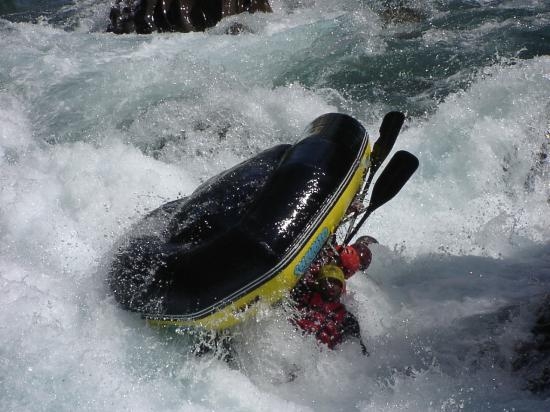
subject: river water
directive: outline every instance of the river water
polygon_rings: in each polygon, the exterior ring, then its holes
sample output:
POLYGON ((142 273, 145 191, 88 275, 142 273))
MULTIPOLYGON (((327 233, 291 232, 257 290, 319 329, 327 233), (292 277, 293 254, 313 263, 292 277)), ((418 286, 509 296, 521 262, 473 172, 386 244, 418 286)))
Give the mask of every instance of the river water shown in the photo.
POLYGON ((109 0, 8 0, 0 5, 0 409, 4 411, 459 411, 549 411, 548 392, 534 393, 529 390, 543 372, 517 366, 519 344, 533 340, 532 328, 545 295, 550 292, 550 56, 550 1, 431 0, 403 2, 391 19, 387 1, 272 0, 274 14, 234 16, 205 33, 118 36, 106 33, 109 0), (346 304, 357 315, 371 356, 363 358, 355 341, 329 352, 294 330, 279 309, 263 308, 257 318, 235 329, 236 361, 230 365, 213 357, 193 358, 185 337, 151 330, 140 318, 119 308, 105 287, 107 257, 118 237, 150 209, 187 194, 207 178, 277 143, 293 143, 307 124, 323 112, 338 111, 358 117, 375 139, 382 116, 389 110, 402 110, 408 117, 395 148, 408 150, 420 158, 420 169, 396 198, 373 214, 362 232, 379 239, 368 275, 358 274, 349 283, 346 304), (242 23, 248 31, 236 36, 224 34, 233 20, 242 23))

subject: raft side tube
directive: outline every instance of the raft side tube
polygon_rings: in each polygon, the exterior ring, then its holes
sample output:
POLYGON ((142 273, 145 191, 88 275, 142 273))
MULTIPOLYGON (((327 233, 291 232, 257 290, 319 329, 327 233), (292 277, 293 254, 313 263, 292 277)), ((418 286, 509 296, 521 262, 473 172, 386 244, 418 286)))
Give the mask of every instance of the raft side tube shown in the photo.
MULTIPOLYGON (((260 302, 273 303, 281 299, 293 287, 339 224, 363 183, 371 149, 366 132, 362 125, 352 117, 340 114, 327 114, 315 120, 306 131, 306 137, 292 147, 287 147, 272 158, 252 196, 236 205, 232 194, 237 193, 246 182, 235 177, 246 175, 246 170, 258 156, 232 169, 235 176, 227 172, 212 179, 200 187, 172 217, 168 223, 170 238, 163 249, 162 241, 149 243, 158 259, 154 269, 147 266, 151 253, 147 245, 136 246, 125 256, 141 263, 117 272, 115 287, 131 286, 130 292, 123 292, 124 299, 116 298, 129 309, 141 312, 150 324, 160 326, 197 326, 212 329, 223 329, 233 326, 252 314, 260 302), (209 198, 222 192, 223 185, 226 194, 218 197, 220 205, 214 214, 209 198), (141 275, 129 275, 137 267, 141 275), (224 185, 218 184, 225 178, 224 185), (208 224, 203 223, 205 215, 208 224)), ((129 265, 129 259, 121 259, 121 266, 129 265)))
POLYGON ((179 275, 183 257, 205 248, 209 248, 213 241, 238 224, 259 190, 264 186, 269 176, 281 161, 282 157, 291 145, 279 145, 262 152, 253 158, 249 159, 201 184, 189 197, 169 202, 151 212, 133 226, 128 233, 118 244, 109 275, 108 283, 117 301, 126 309, 143 313, 161 310, 174 281, 179 275))
MULTIPOLYGON (((269 280, 259 284, 256 288, 242 297, 213 312, 202 317, 184 317, 152 316, 146 317, 148 324, 154 327, 196 327, 217 330, 221 330, 232 327, 255 314, 261 305, 271 305, 283 299, 305 272, 325 243, 336 230, 352 201, 361 187, 364 179, 364 169, 358 169, 349 184, 327 216, 321 222, 313 234, 298 252, 293 259, 287 262, 282 262, 274 271, 276 275, 269 280)), ((367 165, 371 149, 369 145, 362 162, 367 165)))
MULTIPOLYGON (((238 226, 211 245, 212 249, 206 248, 198 255, 189 257, 185 266, 196 269, 201 274, 199 278, 180 277, 169 302, 174 314, 188 310, 187 315, 145 315, 157 323, 183 325, 198 324, 212 328, 224 328, 238 322, 238 313, 258 300, 272 302, 280 299, 294 286, 300 275, 294 271, 298 265, 303 266, 304 258, 322 235, 326 240, 337 228, 349 205, 362 185, 370 152, 366 131, 355 119, 344 115, 332 114, 321 117, 330 126, 331 134, 325 134, 319 126, 315 135, 305 138, 286 152, 280 164, 268 181, 238 226), (181 305, 183 290, 201 294, 200 306, 190 307, 181 305), (208 259, 210 253, 216 260, 210 262, 206 273, 200 263, 208 259), (208 296, 200 291, 210 292, 208 296)), ((320 251, 318 247, 313 257, 320 251)))

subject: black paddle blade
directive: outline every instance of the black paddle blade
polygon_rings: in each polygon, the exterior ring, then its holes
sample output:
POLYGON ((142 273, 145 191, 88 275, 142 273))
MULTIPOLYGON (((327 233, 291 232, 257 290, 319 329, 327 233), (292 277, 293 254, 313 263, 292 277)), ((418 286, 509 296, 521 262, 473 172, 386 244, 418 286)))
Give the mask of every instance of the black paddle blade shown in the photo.
POLYGON ((402 188, 414 173, 418 167, 419 163, 418 159, 410 153, 405 151, 398 151, 392 158, 374 185, 370 202, 364 214, 358 224, 349 232, 344 241, 344 244, 348 244, 362 226, 371 213, 379 207, 391 200, 402 188))
POLYGON ((405 115, 400 112, 394 111, 386 114, 383 119, 382 123, 379 130, 380 136, 378 140, 374 143, 371 158, 372 167, 375 171, 384 161, 392 149, 403 124, 404 123, 405 115))
POLYGON ((368 207, 369 211, 372 212, 393 198, 402 188, 414 173, 418 167, 419 163, 418 159, 413 155, 406 151, 398 151, 392 158, 374 185, 369 206, 368 207))

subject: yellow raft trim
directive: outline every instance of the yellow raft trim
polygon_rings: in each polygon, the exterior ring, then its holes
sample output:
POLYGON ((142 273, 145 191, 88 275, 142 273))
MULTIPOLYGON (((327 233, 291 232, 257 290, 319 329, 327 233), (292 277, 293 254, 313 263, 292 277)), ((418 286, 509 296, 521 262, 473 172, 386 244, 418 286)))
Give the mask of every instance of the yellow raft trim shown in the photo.
POLYGON ((298 266, 302 261, 307 259, 306 254, 313 248, 319 247, 314 244, 320 240, 326 240, 335 232, 354 198, 362 187, 367 170, 370 165, 369 161, 372 148, 369 141, 366 147, 358 167, 350 181, 329 213, 294 259, 288 263, 280 273, 262 285, 230 304, 217 311, 199 319, 188 320, 170 319, 146 319, 149 326, 156 327, 189 327, 213 330, 223 330, 234 326, 255 315, 260 304, 272 305, 283 299, 296 284, 301 277, 295 274, 298 266))

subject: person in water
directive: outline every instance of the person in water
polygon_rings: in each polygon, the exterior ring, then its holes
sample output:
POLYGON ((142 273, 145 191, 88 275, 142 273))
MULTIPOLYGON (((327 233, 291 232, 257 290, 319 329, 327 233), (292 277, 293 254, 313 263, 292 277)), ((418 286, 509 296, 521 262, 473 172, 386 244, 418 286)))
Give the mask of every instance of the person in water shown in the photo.
MULTIPOLYGON (((364 236, 357 239, 354 244, 347 246, 339 246, 326 248, 292 290, 290 296, 294 310, 289 320, 306 334, 313 334, 319 342, 333 349, 346 340, 352 338, 358 338, 363 355, 369 355, 361 336, 359 322, 340 300, 346 289, 346 280, 359 271, 365 271, 369 266, 373 257, 368 245, 379 242, 369 236, 364 236)), ((229 363, 234 362, 234 355, 231 333, 200 332, 193 349, 193 353, 200 357, 208 353, 214 353, 221 359, 229 363)))
POLYGON ((291 292, 291 298, 296 309, 290 321, 305 333, 315 335, 318 341, 332 349, 348 338, 358 338, 364 355, 369 355, 361 338, 359 323, 354 315, 350 313, 340 299, 345 291, 346 281, 358 271, 365 271, 371 263, 372 255, 368 245, 378 242, 370 236, 362 236, 351 246, 338 246, 331 250, 314 263, 291 292))

